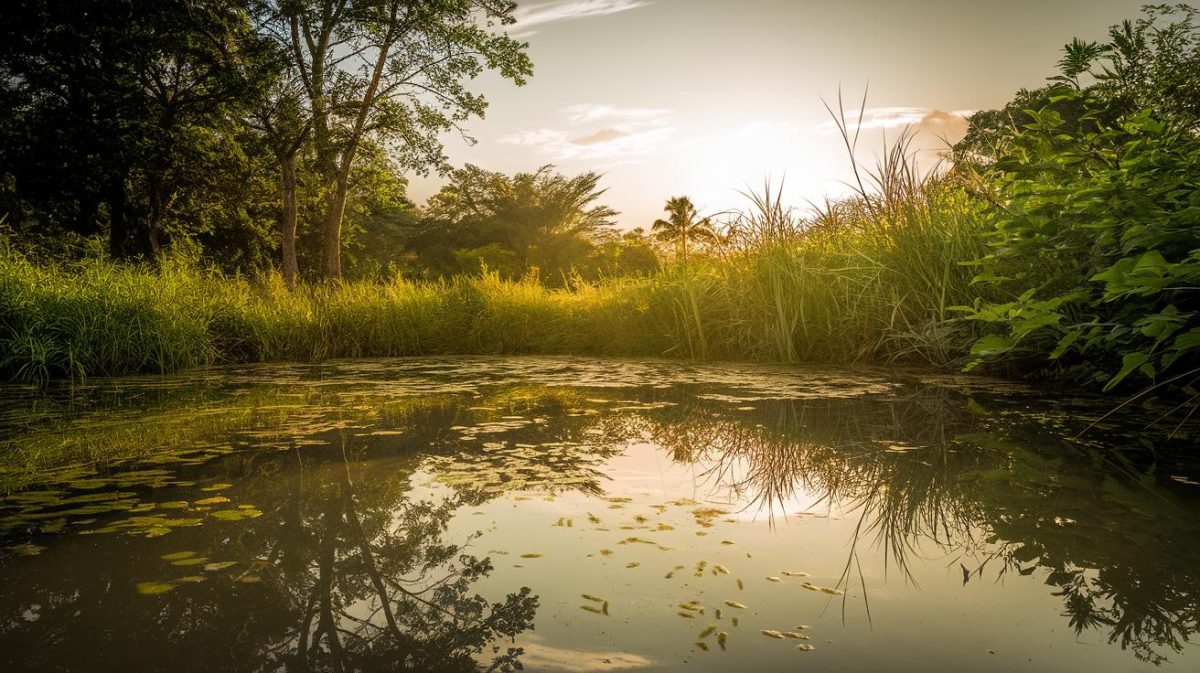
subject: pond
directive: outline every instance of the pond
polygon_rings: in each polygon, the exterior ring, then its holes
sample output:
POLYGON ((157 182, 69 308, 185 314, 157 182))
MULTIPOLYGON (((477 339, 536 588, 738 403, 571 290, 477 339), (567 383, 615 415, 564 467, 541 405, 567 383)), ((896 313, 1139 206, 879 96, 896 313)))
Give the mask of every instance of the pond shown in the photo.
POLYGON ((9 385, 0 396, 0 547, 0 671, 460 671, 524 669, 530 671, 1159 671, 1200 669, 1200 648, 1190 642, 1200 625, 1200 484, 1194 427, 1150 423, 1146 411, 1103 417, 1113 404, 984 379, 924 373, 569 358, 426 358, 214 369, 182 376, 103 380, 42 390, 9 385))

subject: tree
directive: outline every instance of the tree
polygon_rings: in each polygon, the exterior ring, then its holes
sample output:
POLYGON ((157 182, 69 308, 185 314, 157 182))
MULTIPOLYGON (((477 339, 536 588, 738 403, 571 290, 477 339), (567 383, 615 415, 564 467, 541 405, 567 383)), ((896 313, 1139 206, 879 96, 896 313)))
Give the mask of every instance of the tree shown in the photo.
POLYGON ((1097 43, 1076 38, 1064 46, 1056 74, 1048 78, 1052 85, 1018 91, 1012 100, 999 110, 982 110, 971 116, 969 132, 954 148, 954 162, 961 167, 983 166, 1006 154, 1009 141, 1033 123, 1028 111, 1053 111, 1062 117, 1064 132, 1097 131, 1116 122, 1123 115, 1148 110, 1158 119, 1193 129, 1200 125, 1200 27, 1196 23, 1198 10, 1184 5, 1147 5, 1141 18, 1110 26, 1107 42, 1097 43))
POLYGON ((154 259, 166 236, 165 223, 180 194, 190 188, 198 159, 220 159, 206 151, 224 139, 236 136, 240 108, 273 73, 261 60, 263 43, 244 4, 219 0, 66 0, 17 0, 7 5, 0 27, 0 118, 5 119, 0 164, 29 208, 17 210, 27 226, 48 229, 65 226, 86 236, 107 231, 113 257, 154 259), (35 205, 49 195, 48 209, 35 205))
POLYGON ((463 132, 462 124, 472 117, 483 116, 487 100, 469 90, 464 82, 491 68, 520 86, 533 71, 525 46, 495 28, 513 23, 516 4, 510 0, 439 0, 433 3, 390 0, 287 0, 280 3, 281 14, 289 24, 289 46, 307 93, 312 116, 318 168, 329 191, 323 221, 322 271, 327 279, 341 278, 342 229, 351 169, 361 145, 369 135, 392 149, 396 164, 419 172, 448 169, 439 135, 449 131, 463 132))
POLYGON ((686 264, 688 256, 689 246, 697 242, 707 242, 715 240, 716 236, 709 218, 698 218, 697 209, 686 195, 669 198, 664 209, 668 214, 668 219, 657 219, 652 226, 652 230, 660 240, 674 242, 677 252, 686 264))
POLYGON ((612 225, 617 211, 596 203, 605 193, 599 186, 601 174, 590 171, 570 178, 556 173, 553 166, 544 166, 533 172, 509 176, 468 165, 450 173, 450 184, 429 200, 421 231, 414 236, 413 247, 427 254, 428 261, 444 264, 440 270, 477 272, 480 261, 507 276, 523 275, 536 267, 546 282, 557 283, 580 266, 589 264, 597 242, 612 225), (501 263, 504 268, 496 269, 495 262, 501 263))
POLYGON ((298 202, 297 159, 309 138, 313 120, 302 107, 300 82, 293 69, 276 81, 253 112, 254 121, 278 166, 280 181, 279 193, 281 198, 279 226, 281 269, 286 286, 290 289, 296 288, 299 272, 296 242, 298 222, 298 202))
POLYGON ((1143 16, 1133 21, 1127 20, 1109 29, 1108 42, 1102 45, 1096 59, 1100 63, 1098 71, 1092 71, 1098 83, 1092 88, 1094 93, 1118 106, 1123 114, 1148 109, 1159 118, 1193 128, 1200 122, 1200 27, 1196 23, 1199 11, 1186 5, 1149 5, 1143 8, 1143 16))

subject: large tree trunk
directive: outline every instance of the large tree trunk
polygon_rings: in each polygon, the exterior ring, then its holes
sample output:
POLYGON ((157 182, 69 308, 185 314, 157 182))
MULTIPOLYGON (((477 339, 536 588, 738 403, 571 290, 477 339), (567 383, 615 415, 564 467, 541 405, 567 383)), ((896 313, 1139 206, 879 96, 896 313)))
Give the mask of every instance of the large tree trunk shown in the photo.
POLYGON ((285 284, 289 290, 295 290, 298 279, 298 264, 296 248, 297 214, 296 177, 295 154, 281 158, 282 188, 281 248, 282 254, 282 269, 285 284))
POLYGON ((105 190, 105 200, 108 207, 110 224, 109 229, 109 253, 111 258, 115 260, 124 259, 127 255, 128 220, 129 214, 123 177, 114 177, 109 180, 105 190))
POLYGON ((149 211, 148 216, 140 221, 136 230, 139 253, 146 261, 157 264, 161 251, 160 233, 162 232, 170 199, 168 195, 164 176, 160 173, 156 172, 151 174, 148 181, 148 189, 149 211))
MULTIPOLYGON (((335 191, 328 209, 324 229, 323 266, 325 278, 331 280, 341 280, 341 244, 340 237, 348 190, 349 176, 359 144, 364 135, 369 112, 376 103, 376 94, 388 60, 389 53, 396 37, 390 30, 379 45, 372 76, 362 98, 355 121, 339 163, 336 178, 335 191)), ((398 5, 393 5, 391 19, 394 24, 398 5)))
POLYGON ((324 225, 323 250, 323 274, 326 280, 338 280, 342 279, 341 266, 341 249, 340 232, 345 209, 348 192, 348 168, 338 175, 334 192, 331 198, 324 225))

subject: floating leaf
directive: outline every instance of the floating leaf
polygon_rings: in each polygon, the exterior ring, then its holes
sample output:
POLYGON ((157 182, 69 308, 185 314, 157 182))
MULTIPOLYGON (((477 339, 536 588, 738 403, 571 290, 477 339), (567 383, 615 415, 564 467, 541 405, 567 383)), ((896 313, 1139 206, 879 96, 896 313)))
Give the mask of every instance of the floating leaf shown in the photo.
POLYGON ((635 543, 656 545, 657 543, 653 542, 653 541, 641 538, 634 536, 636 537, 630 537, 623 540, 618 543, 622 545, 629 544, 637 544, 635 543))
POLYGON ((709 650, 709 646, 704 642, 699 642, 695 643, 696 647, 704 651, 708 651, 709 650))
POLYGON ((726 648, 726 645, 728 637, 728 633, 724 631, 717 633, 717 641, 723 652, 726 648))
POLYGON ((695 619, 695 615, 689 612, 678 612, 677 614, 681 617, 683 617, 689 619, 695 619))
POLYGON ((196 555, 196 552, 192 551, 180 551, 161 555, 160 558, 167 561, 175 561, 192 557, 196 555))
POLYGON ((210 516, 219 520, 226 521, 238 521, 244 518, 249 518, 242 510, 232 509, 227 510, 220 510, 211 512, 210 516))
POLYGON ((216 572, 233 566, 238 563, 235 561, 223 561, 219 562, 208 563, 204 566, 204 570, 210 572, 216 572))
POLYGON ((728 600, 724 602, 727 606, 738 609, 744 609, 747 607, 739 602, 728 600))
POLYGON ((18 545, 10 546, 8 549, 20 556, 34 556, 39 554, 46 549, 45 547, 30 543, 23 543, 18 545))
POLYGON ((702 640, 713 634, 717 628, 717 624, 711 624, 700 632, 697 637, 702 640))
POLYGON ((539 558, 544 555, 541 553, 532 552, 528 553, 520 554, 520 558, 531 559, 539 558))
POLYGON ((591 612, 595 614, 603 614, 602 609, 598 607, 590 605, 581 605, 580 608, 586 611, 591 612))
POLYGON ((212 497, 206 498, 200 500, 196 500, 193 504, 199 506, 212 505, 230 502, 229 498, 222 496, 216 496, 212 497))
POLYGON ((762 630, 761 633, 766 636, 776 639, 782 639, 785 637, 780 631, 774 630, 762 630))
POLYGON ((805 652, 814 650, 816 648, 812 645, 807 643, 803 643, 798 645, 794 648, 800 651, 805 651, 805 652))
POLYGON ((232 484, 224 483, 217 483, 200 489, 201 491, 210 492, 225 490, 232 487, 232 484))
POLYGON ((170 583, 150 582, 141 582, 136 585, 138 594, 147 595, 161 594, 173 590, 176 585, 170 583))

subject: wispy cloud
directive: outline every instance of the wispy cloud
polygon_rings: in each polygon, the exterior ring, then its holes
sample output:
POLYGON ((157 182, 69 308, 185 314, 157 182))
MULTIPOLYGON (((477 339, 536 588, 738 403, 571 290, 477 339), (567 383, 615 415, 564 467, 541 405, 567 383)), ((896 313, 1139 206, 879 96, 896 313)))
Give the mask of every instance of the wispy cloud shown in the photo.
POLYGON ((619 107, 610 105, 586 103, 570 106, 563 110, 569 122, 576 125, 591 122, 610 120, 632 122, 642 122, 650 120, 660 119, 670 114, 670 110, 657 108, 619 107))
POLYGON ((627 159, 649 153, 671 138, 675 131, 671 123, 671 111, 663 109, 627 107, 598 104, 579 104, 562 109, 567 124, 559 128, 543 128, 518 132, 501 138, 501 143, 531 147, 557 161, 627 159))
POLYGON ((608 15, 628 11, 651 4, 655 0, 559 0, 520 7, 513 13, 517 21, 513 26, 514 37, 526 37, 538 33, 533 27, 549 23, 608 15))
MULTIPOLYGON (((910 127, 917 131, 932 133, 939 136, 955 136, 965 132, 968 124, 967 118, 975 112, 971 110, 957 110, 949 112, 943 110, 917 107, 880 107, 863 110, 860 120, 858 111, 847 111, 845 119, 851 130, 860 129, 864 131, 875 129, 888 129, 910 127)), ((837 133, 837 125, 832 120, 819 125, 815 128, 819 133, 832 134, 837 133)))
POLYGON ((591 673, 637 669, 648 669, 654 665, 654 661, 638 655, 615 651, 606 651, 560 648, 546 644, 541 636, 530 635, 522 639, 521 645, 525 652, 522 658, 522 663, 536 670, 558 673, 591 673))
MULTIPOLYGON (((868 108, 862 111, 861 120, 857 110, 848 110, 845 114, 845 120, 851 129, 858 128, 863 130, 876 129, 885 129, 908 126, 920 123, 922 118, 931 111, 927 108, 911 107, 879 107, 877 108, 868 108)), ((832 134, 837 132, 837 125, 833 120, 819 124, 817 128, 819 132, 832 134)))

